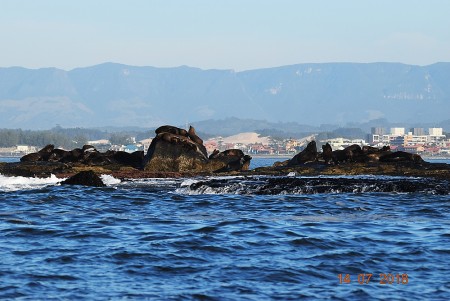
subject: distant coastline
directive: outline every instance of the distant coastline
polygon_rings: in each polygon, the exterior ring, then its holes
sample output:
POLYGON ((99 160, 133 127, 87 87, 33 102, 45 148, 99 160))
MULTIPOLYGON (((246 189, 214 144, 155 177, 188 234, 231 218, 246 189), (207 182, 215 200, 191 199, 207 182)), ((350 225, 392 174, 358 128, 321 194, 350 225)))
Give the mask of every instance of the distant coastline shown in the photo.
POLYGON ((296 155, 294 154, 248 154, 254 158, 284 158, 289 159, 296 155))
POLYGON ((6 154, 0 153, 0 157, 3 158, 20 158, 26 154, 19 155, 15 154, 6 154))
MULTIPOLYGON (((294 154, 248 154, 254 158, 284 158, 289 159, 296 155, 294 154)), ((420 156, 425 160, 450 160, 450 156, 420 156)), ((0 157, 3 158, 20 158, 25 155, 26 155, 26 153, 22 154, 20 154, 0 153, 0 157)))
POLYGON ((450 160, 450 156, 420 156, 425 160, 450 160))

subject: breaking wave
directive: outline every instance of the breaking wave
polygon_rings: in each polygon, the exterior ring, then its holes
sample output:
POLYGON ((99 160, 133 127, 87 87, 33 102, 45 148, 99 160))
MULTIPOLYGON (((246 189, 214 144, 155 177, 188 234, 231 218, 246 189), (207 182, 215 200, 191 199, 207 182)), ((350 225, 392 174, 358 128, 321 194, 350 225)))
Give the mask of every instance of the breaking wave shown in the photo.
MULTIPOLYGON (((34 177, 12 176, 5 176, 0 174, 0 191, 14 191, 23 190, 40 189, 49 186, 54 186, 65 180, 67 178, 58 178, 53 174, 49 177, 44 178, 34 177)), ((121 180, 114 177, 110 175, 101 175, 102 181, 108 186, 114 186, 120 184, 121 180)))
POLYGON ((66 179, 57 178, 53 173, 51 177, 45 178, 25 177, 19 176, 13 176, 9 177, 0 174, 0 191, 11 191, 24 190, 37 189, 45 187, 51 185, 55 185, 66 179))
POLYGON ((116 185, 122 182, 120 181, 122 180, 112 177, 114 176, 108 175, 103 174, 102 176, 101 174, 101 178, 104 184, 108 186, 116 185))

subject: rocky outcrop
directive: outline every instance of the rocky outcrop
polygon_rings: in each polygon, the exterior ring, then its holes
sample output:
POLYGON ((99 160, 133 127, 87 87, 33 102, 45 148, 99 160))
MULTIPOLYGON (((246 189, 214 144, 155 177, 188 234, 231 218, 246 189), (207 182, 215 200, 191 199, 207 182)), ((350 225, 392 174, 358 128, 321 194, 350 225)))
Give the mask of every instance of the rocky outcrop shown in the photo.
POLYGON ((66 173, 70 173, 72 167, 67 164, 56 162, 37 161, 35 162, 24 162, 4 163, 0 163, 0 174, 8 176, 38 177, 48 177, 52 175, 52 174, 56 175, 66 173))
MULTIPOLYGON (((260 167, 253 170, 253 174, 264 175, 275 175, 280 176, 291 174, 301 176, 352 175, 382 175, 412 177, 437 178, 450 181, 450 165, 443 163, 433 163, 425 162, 419 155, 398 151, 391 151, 388 146, 381 148, 351 146, 343 150, 333 151, 329 143, 322 146, 322 152, 318 153, 317 161, 313 162, 306 162, 298 164, 293 164, 296 160, 290 160, 282 162, 276 162, 270 167, 260 167), (292 165, 287 165, 289 161, 292 165)), ((309 152, 313 154, 313 148, 311 147, 309 152)))
POLYGON ((147 151, 145 157, 143 150, 132 153, 120 151, 112 151, 100 152, 91 145, 85 145, 81 148, 76 148, 72 150, 65 150, 56 148, 52 145, 48 145, 37 152, 22 157, 19 163, 2 166, 0 170, 6 173, 31 176, 46 176, 55 171, 64 175, 91 169, 103 173, 119 172, 130 176, 130 168, 134 169, 134 173, 146 175, 166 173, 174 173, 179 176, 182 172, 188 174, 203 173, 244 171, 249 169, 251 157, 236 149, 227 150, 222 152, 215 151, 209 158, 202 139, 197 134, 194 127, 190 127, 188 131, 169 125, 164 125, 155 130, 156 135, 147 151))
POLYGON ((167 132, 162 132, 157 130, 158 134, 152 141, 145 156, 143 166, 146 171, 174 172, 193 171, 199 172, 204 170, 204 166, 208 163, 208 159, 197 144, 186 136, 174 134, 167 132))
POLYGON ((246 155, 240 150, 227 150, 223 152, 216 151, 208 158, 206 150, 203 144, 203 140, 197 135, 195 129, 191 126, 188 131, 172 126, 166 125, 155 130, 156 135, 148 149, 143 162, 143 168, 145 171, 166 172, 224 172, 248 170, 251 158, 250 156, 246 155))
POLYGON ((82 171, 76 174, 61 182, 61 185, 80 185, 87 186, 100 187, 104 187, 106 186, 103 182, 100 177, 96 175, 93 171, 89 170, 87 171, 82 171))
POLYGON ((199 194, 206 193, 215 193, 219 194, 224 193, 232 194, 257 195, 298 194, 335 193, 365 193, 369 192, 410 193, 426 193, 444 195, 448 195, 450 191, 450 185, 448 181, 439 179, 431 179, 417 178, 409 179, 401 177, 395 178, 375 178, 355 177, 351 178, 330 176, 312 177, 297 177, 283 175, 275 177, 251 176, 244 178, 215 178, 201 179, 181 188, 186 192, 199 194))
POLYGON ((99 152, 92 146, 88 145, 68 151, 55 148, 53 145, 48 145, 38 152, 22 157, 21 162, 9 163, 0 163, 0 174, 7 176, 48 177, 52 174, 65 179, 81 171, 92 171, 98 174, 109 174, 121 179, 134 178, 169 177, 190 177, 208 174, 215 172, 234 174, 239 173, 243 175, 273 175, 282 176, 292 173, 296 175, 312 176, 321 175, 385 175, 436 178, 450 180, 450 165, 446 164, 424 162, 420 156, 404 152, 392 151, 388 147, 378 148, 353 145, 343 150, 333 150, 329 144, 322 146, 322 152, 317 152, 315 141, 310 142, 304 150, 289 160, 276 163, 272 166, 262 167, 252 170, 248 170, 252 158, 237 149, 230 149, 222 152, 215 150, 208 158, 204 149, 203 142, 192 127, 188 131, 167 125, 156 129, 157 134, 144 157, 144 151, 131 153, 113 151, 99 152))

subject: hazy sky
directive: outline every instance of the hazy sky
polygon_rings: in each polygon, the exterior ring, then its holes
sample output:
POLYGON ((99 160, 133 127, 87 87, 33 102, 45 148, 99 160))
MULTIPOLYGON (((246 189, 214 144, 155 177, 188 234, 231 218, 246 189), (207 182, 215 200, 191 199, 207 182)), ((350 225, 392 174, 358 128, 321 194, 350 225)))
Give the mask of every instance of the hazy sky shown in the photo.
POLYGON ((30 68, 56 67, 68 70, 75 68, 107 62, 113 62, 141 66, 169 67, 187 65, 206 69, 210 68, 244 70, 301 63, 342 62, 400 62, 409 64, 426 65, 441 61, 450 61, 450 0, 442 0, 271 0, 72 0, 0 0, 0 67, 21 66, 30 68))

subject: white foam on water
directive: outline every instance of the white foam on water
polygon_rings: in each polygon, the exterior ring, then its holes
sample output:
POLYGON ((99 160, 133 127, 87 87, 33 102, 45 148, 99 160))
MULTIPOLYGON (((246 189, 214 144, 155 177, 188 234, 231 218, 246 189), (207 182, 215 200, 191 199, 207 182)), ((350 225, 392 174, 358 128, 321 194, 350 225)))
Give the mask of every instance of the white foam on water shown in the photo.
POLYGON ((49 178, 26 177, 18 176, 13 176, 9 177, 0 174, 0 191, 13 191, 22 190, 37 189, 52 185, 55 185, 66 179, 57 178, 53 173, 49 178))
POLYGON ((148 186, 157 185, 157 186, 172 185, 179 183, 179 179, 171 178, 141 178, 137 179, 127 179, 126 182, 128 182, 141 185, 150 185, 148 186))
POLYGON ((100 177, 105 185, 109 186, 116 185, 122 182, 121 181, 121 180, 114 177, 110 175, 102 174, 100 177))
POLYGON ((189 186, 198 182, 199 182, 199 180, 191 179, 187 179, 183 181, 180 185, 180 187, 184 187, 189 186))

